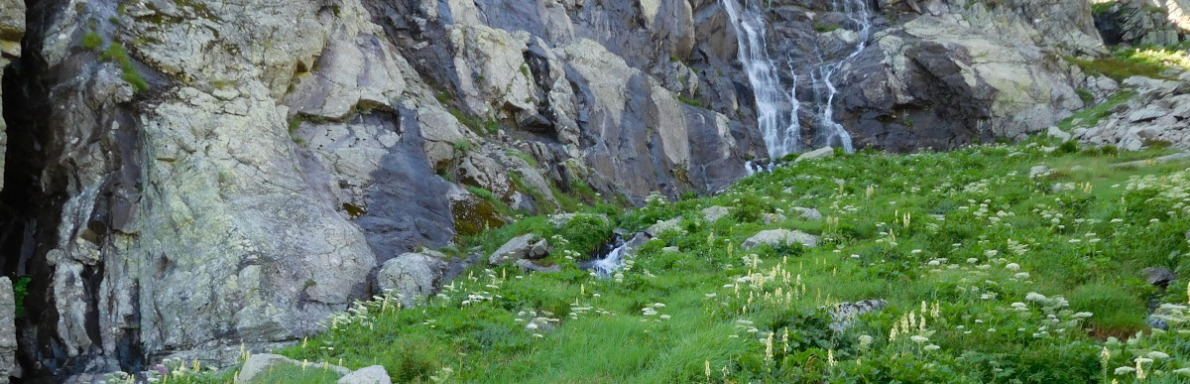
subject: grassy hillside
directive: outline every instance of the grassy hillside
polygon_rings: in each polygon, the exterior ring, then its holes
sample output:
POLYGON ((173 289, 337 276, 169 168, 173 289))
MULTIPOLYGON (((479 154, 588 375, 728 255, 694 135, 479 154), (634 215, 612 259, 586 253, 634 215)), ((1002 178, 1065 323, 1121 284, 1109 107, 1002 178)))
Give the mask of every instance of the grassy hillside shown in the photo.
MULTIPOLYGON (((1144 280, 1143 267, 1162 267, 1190 275, 1186 232, 1190 227, 1190 164, 1183 162, 1118 164, 1157 157, 1166 152, 1121 153, 1041 140, 1026 144, 981 146, 951 152, 902 155, 869 152, 785 165, 774 172, 744 179, 720 195, 672 202, 657 200, 627 213, 604 207, 593 210, 610 214, 618 227, 638 231, 660 220, 682 217, 680 225, 645 245, 619 276, 599 280, 576 265, 611 235, 612 226, 597 220, 577 220, 558 230, 541 218, 530 218, 466 241, 489 252, 514 235, 533 232, 549 237, 558 249, 551 258, 565 270, 557 274, 523 274, 515 268, 476 267, 420 307, 401 309, 391 297, 361 304, 331 321, 329 332, 279 352, 301 361, 327 361, 354 369, 379 363, 399 382, 558 383, 936 382, 1159 383, 1190 382, 1190 328, 1185 325, 1188 284, 1183 276, 1162 295, 1144 280), (740 243, 769 227, 795 229, 822 236, 817 247, 785 246, 742 250, 740 243), (844 332, 831 331, 829 309, 839 302, 886 299, 888 308, 854 318, 844 332), (1165 332, 1147 327, 1148 301, 1156 296, 1172 328, 1165 332), (703 219, 702 209, 713 206, 729 207, 731 214, 713 223, 703 219), (823 219, 803 220, 793 207, 817 208, 823 219)), ((196 375, 179 372, 166 382, 218 382, 230 380, 234 371, 196 375)), ((318 382, 326 373, 290 369, 284 382, 318 382)))

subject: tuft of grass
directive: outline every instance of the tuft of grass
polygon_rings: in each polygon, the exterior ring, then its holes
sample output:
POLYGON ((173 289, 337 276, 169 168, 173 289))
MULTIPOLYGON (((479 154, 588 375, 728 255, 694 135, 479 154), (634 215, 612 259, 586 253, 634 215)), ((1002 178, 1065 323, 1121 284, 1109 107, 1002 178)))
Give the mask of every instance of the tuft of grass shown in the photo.
POLYGON ((1110 115, 1112 110, 1118 106, 1126 103, 1137 95, 1134 91, 1121 91, 1111 96, 1104 102, 1085 109, 1058 123, 1059 129, 1068 130, 1081 126, 1096 126, 1100 120, 1110 115), (1076 120, 1081 120, 1078 125, 1075 124, 1076 120))
POLYGON ((473 145, 470 141, 466 140, 459 140, 455 142, 454 141, 453 146, 456 151, 467 152, 473 149, 473 145))
POLYGON ((1130 291, 1123 287, 1115 284, 1097 283, 1091 283, 1075 288, 1068 297, 1072 309, 1078 311, 1087 311, 1093 314, 1090 323, 1099 331, 1108 334, 1124 334, 1129 335, 1146 327, 1145 316, 1147 312, 1146 303, 1138 293, 1130 291))
POLYGON ((841 25, 831 24, 816 24, 812 27, 816 32, 823 33, 828 33, 839 29, 841 25))
POLYGON ((112 42, 109 46, 101 55, 104 60, 116 62, 121 68, 123 72, 123 79, 131 85, 137 93, 147 91, 151 88, 148 83, 135 67, 122 43, 118 42, 112 42))
POLYGON ((104 41, 102 37, 96 32, 93 31, 88 33, 84 36, 82 41, 85 48, 89 50, 96 50, 102 45, 104 41))
POLYGON ((1080 99, 1085 103, 1090 103, 1094 101, 1094 97, 1093 93, 1089 90, 1085 88, 1076 88, 1076 92, 1080 99))

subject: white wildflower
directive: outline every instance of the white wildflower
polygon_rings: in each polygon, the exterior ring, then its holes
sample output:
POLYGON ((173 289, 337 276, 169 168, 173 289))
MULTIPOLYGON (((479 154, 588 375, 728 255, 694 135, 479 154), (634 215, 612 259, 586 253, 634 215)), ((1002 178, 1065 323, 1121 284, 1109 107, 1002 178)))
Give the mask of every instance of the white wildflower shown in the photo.
POLYGON ((1171 356, 1166 353, 1158 351, 1150 351, 1146 356, 1150 358, 1155 360, 1166 359, 1170 357, 1171 356))

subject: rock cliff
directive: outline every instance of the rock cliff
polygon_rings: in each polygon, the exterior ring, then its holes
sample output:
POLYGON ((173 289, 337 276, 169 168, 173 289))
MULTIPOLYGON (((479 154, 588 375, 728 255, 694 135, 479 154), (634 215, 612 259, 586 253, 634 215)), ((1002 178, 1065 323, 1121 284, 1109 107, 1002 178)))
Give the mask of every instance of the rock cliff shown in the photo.
MULTIPOLYGON (((3 71, 2 157, 4 274, 29 278, 25 317, 18 320, 20 364, 26 374, 63 377, 90 371, 137 370, 168 355, 219 361, 244 343, 257 348, 317 331, 328 314, 376 292, 376 269, 401 255, 448 244, 458 233, 472 233, 507 219, 492 204, 538 213, 558 210, 564 193, 640 204, 652 191, 675 197, 688 192, 713 193, 746 173, 745 162, 768 153, 756 127, 752 91, 737 59, 737 38, 720 3, 710 0, 490 0, 269 0, 208 1, 204 0, 0 0, 0 65, 3 71)), ((1086 1, 882 1, 860 22, 825 1, 774 1, 766 11, 773 48, 799 78, 812 78, 817 59, 845 57, 865 24, 872 34, 831 80, 839 90, 834 118, 856 137, 857 146, 906 151, 927 147, 946 148, 1043 129, 1084 106, 1073 89, 1086 78, 1059 59, 1064 54, 1103 52, 1086 1)), ((804 81, 795 89, 799 95, 820 95, 823 89, 804 81)), ((806 133, 812 134, 816 117, 806 116, 806 133)), ((822 104, 821 97, 805 97, 803 104, 822 104)))

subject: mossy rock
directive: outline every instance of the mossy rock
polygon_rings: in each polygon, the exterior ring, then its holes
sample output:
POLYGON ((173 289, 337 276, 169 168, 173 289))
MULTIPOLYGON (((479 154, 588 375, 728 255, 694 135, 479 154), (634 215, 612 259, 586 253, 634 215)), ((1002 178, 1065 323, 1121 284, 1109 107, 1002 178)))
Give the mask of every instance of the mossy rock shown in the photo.
POLYGON ((470 236, 479 234, 487 230, 502 227, 508 223, 503 219, 497 208, 491 201, 478 199, 470 199, 454 203, 452 207, 457 234, 460 236, 470 236))

